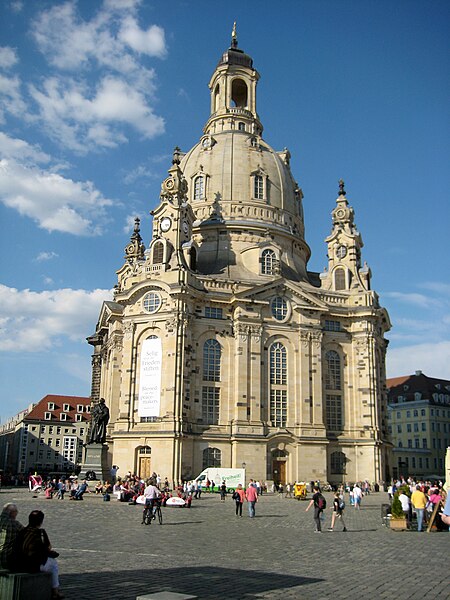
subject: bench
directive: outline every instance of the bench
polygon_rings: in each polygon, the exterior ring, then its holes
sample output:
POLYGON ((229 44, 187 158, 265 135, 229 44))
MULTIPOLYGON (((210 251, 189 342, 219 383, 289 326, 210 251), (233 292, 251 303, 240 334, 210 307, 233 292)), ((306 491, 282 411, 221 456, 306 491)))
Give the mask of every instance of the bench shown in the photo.
POLYGON ((1 600, 34 600, 50 600, 52 596, 51 577, 51 573, 13 573, 5 569, 0 569, 0 596, 1 600))

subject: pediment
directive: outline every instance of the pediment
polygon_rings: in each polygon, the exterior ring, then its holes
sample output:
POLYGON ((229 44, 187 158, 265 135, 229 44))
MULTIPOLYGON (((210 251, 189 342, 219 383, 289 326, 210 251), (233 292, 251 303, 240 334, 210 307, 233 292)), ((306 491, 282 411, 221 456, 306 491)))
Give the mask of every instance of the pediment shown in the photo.
POLYGON ((120 318, 122 315, 124 310, 124 306, 116 302, 110 301, 104 301, 102 305, 99 317, 98 325, 97 329, 101 329, 108 326, 110 321, 115 318, 120 318))
POLYGON ((235 295, 236 300, 260 302, 268 301, 276 295, 287 297, 295 305, 301 308, 317 310, 327 310, 327 304, 320 300, 314 292, 312 286, 305 287, 300 283, 288 282, 281 278, 260 286, 256 286, 235 295))

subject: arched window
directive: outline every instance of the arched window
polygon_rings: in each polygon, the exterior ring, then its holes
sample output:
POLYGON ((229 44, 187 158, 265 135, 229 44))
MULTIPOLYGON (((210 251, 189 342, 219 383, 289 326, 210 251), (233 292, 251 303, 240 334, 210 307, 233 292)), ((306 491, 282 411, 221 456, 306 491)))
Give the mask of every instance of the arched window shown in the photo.
POLYGON ((159 264, 163 262, 164 250, 164 246, 162 242, 156 242, 153 247, 153 264, 159 264))
POLYGON ((325 390, 332 392, 325 395, 325 421, 327 429, 334 431, 343 429, 343 408, 342 385, 342 374, 341 359, 338 353, 334 350, 326 352, 325 357, 324 374, 325 390))
POLYGON ((269 355, 269 365, 270 371, 269 375, 270 389, 270 420, 273 427, 286 427, 287 419, 287 352, 285 346, 279 342, 275 342, 270 348, 269 355))
POLYGON ((264 199, 264 181, 262 176, 260 175, 255 175, 254 178, 254 198, 257 199, 264 199))
POLYGON ((339 291, 340 290, 345 290, 346 288, 345 275, 345 270, 341 268, 337 268, 335 271, 334 275, 335 279, 335 290, 339 291))
POLYGON ((195 271, 197 267, 197 256, 195 248, 191 247, 189 251, 190 261, 190 269, 193 271, 195 271))
POLYGON ((194 200, 198 200, 204 198, 204 176, 200 175, 195 178, 194 185, 194 200))
POLYGON ((274 251, 269 249, 267 249, 262 252, 261 259, 261 270, 262 274, 266 274, 269 275, 273 274, 273 269, 276 258, 276 255, 274 251))
MULTIPOLYGON (((207 448, 203 450, 203 469, 210 467, 221 467, 221 453, 220 449, 216 448, 207 448)), ((218 484, 221 482, 214 482, 218 484)))
POLYGON ((238 125, 238 130, 241 131, 245 131, 245 123, 243 122, 239 122, 238 125))
POLYGON ((233 106, 241 108, 246 108, 247 104, 247 96, 248 92, 246 83, 240 79, 235 79, 232 83, 232 91, 231 95, 232 105, 233 106))
POLYGON ((220 88, 220 86, 221 85, 217 84, 214 94, 214 111, 217 111, 219 107, 220 88))
POLYGON ((345 453, 338 451, 331 453, 330 462, 331 474, 345 474, 346 458, 345 453))
POLYGON ((203 381, 220 381, 221 346, 217 340, 209 339, 204 343, 203 352, 203 381))

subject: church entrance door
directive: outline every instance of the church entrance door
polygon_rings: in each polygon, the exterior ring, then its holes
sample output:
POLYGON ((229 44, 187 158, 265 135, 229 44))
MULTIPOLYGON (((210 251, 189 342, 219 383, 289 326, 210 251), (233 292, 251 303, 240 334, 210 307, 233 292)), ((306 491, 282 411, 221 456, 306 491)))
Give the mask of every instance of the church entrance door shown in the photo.
POLYGON ((282 484, 285 485, 286 481, 286 461, 277 460, 273 460, 272 465, 273 480, 278 484, 282 484))
POLYGON ((151 457, 147 456, 140 456, 139 459, 139 476, 141 479, 145 479, 149 478, 152 472, 151 469, 151 457))

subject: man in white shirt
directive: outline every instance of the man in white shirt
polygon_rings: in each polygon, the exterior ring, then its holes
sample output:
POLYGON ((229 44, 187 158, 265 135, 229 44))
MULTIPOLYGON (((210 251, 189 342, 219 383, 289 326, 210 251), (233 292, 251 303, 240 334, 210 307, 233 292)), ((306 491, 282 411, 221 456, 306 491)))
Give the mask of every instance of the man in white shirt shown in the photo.
POLYGON ((146 507, 153 507, 157 499, 161 497, 161 492, 156 486, 154 480, 150 480, 149 485, 145 488, 144 492, 145 504, 146 507))
POLYGON ((410 499, 403 490, 399 495, 399 499, 402 505, 402 509, 405 515, 405 516, 408 528, 410 525, 410 499))
POLYGON ((354 484, 353 491, 354 505, 356 509, 360 509, 361 502, 362 496, 362 490, 359 486, 358 484, 354 484))

